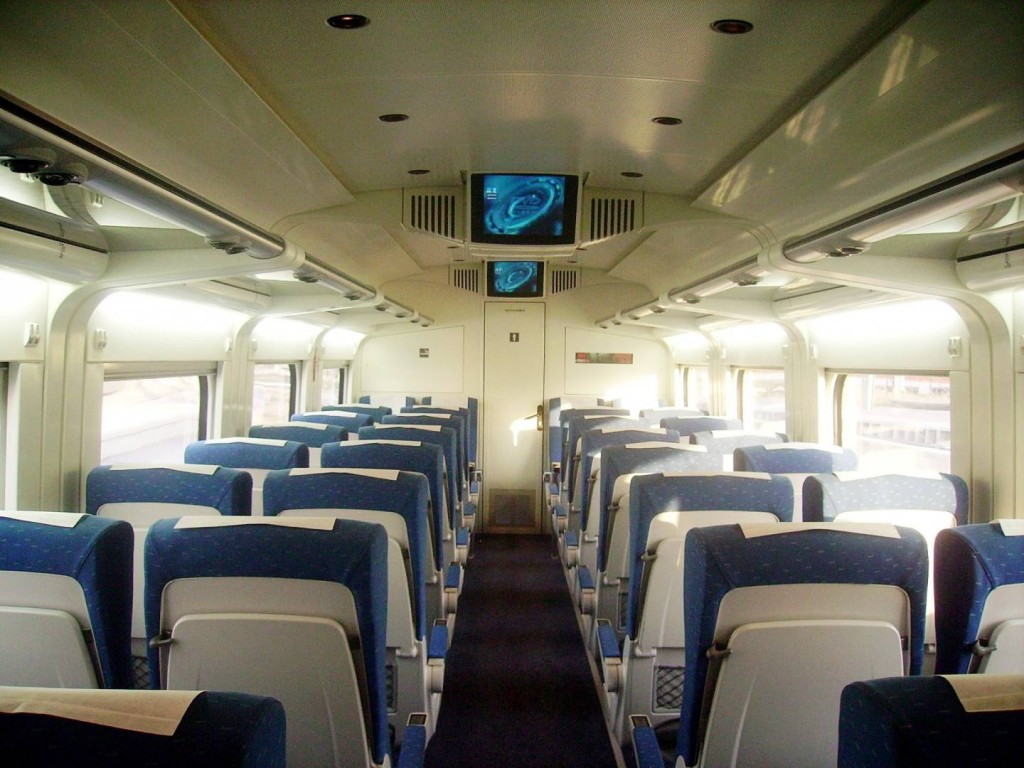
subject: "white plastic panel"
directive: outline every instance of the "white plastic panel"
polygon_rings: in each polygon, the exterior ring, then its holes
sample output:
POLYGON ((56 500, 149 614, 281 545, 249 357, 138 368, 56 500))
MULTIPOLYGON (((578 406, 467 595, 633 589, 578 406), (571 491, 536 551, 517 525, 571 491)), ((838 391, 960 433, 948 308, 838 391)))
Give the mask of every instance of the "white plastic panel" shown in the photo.
POLYGON ((729 640, 729 654, 721 665, 699 764, 710 767, 762 768, 766 766, 791 766, 795 768, 816 768, 835 764, 838 744, 838 723, 840 695, 844 686, 853 681, 901 675, 903 671, 900 633, 888 622, 832 621, 787 621, 748 624, 738 629, 729 640))

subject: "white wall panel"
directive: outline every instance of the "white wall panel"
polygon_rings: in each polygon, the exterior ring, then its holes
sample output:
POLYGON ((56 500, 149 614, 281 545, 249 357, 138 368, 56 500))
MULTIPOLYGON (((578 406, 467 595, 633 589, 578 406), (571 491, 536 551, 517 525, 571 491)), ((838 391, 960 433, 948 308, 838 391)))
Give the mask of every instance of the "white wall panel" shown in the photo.
POLYGON ((360 349, 360 393, 449 392, 464 392, 464 330, 461 326, 394 334, 366 339, 360 349))

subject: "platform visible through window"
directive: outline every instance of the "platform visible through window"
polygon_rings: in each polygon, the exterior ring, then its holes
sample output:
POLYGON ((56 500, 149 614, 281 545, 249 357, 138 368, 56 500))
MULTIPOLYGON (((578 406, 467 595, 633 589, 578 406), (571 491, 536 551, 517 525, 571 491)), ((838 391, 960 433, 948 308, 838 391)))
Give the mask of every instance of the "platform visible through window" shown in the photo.
POLYGON ((859 458, 859 469, 866 471, 950 471, 951 428, 950 409, 950 385, 949 376, 881 373, 840 374, 836 379, 837 434, 842 445, 855 451, 859 458))

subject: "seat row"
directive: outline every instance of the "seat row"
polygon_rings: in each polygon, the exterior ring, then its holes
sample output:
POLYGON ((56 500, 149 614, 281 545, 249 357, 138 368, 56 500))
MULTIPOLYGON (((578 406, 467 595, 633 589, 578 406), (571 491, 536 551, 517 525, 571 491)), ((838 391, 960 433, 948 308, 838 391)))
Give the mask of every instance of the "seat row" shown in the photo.
MULTIPOLYGON (((842 449, 781 443, 738 447, 735 454, 736 473, 722 474, 722 465, 703 446, 679 444, 664 420, 660 429, 605 421, 604 425, 581 431, 576 489, 585 488, 579 510, 582 535, 577 541, 571 529, 560 537, 565 563, 580 604, 589 645, 601 661, 613 730, 624 739, 632 716, 640 712, 657 724, 672 720, 687 709, 683 694, 685 680, 691 679, 695 666, 688 658, 682 607, 691 578, 683 579, 685 533, 696 526, 732 522, 753 525, 759 517, 777 521, 793 520, 794 501, 804 487, 810 490, 794 509, 808 521, 855 521, 864 532, 877 528, 881 519, 923 529, 930 542, 938 530, 967 522, 967 487, 957 476, 874 477, 831 470, 855 466, 856 457, 842 449), (628 519, 615 518, 619 510, 628 510, 628 519), (787 470, 788 478, 770 476, 787 470)), ((930 544, 924 544, 925 579, 924 626, 914 634, 934 648, 935 632, 927 566, 930 544)), ((837 714, 838 696, 836 692, 829 718, 837 714)), ((690 737, 690 747, 704 742, 702 737, 690 737)), ((718 764, 724 753, 704 764, 718 764)), ((845 532, 850 523, 832 527, 845 532)), ((956 641, 949 639, 943 647, 952 648, 956 641)), ((792 524, 779 531, 796 532, 792 524)), ((826 751, 835 750, 834 737, 826 751)))
MULTIPOLYGON (((88 514, 2 513, 0 544, 0 603, 17 614, 30 608, 36 594, 48 595, 50 585, 26 589, 30 571, 58 572, 73 583, 68 604, 43 605, 60 615, 72 651, 41 652, 39 638, 48 635, 44 626, 4 621, 3 684, 132 687, 130 652, 147 653, 152 687, 234 690, 271 694, 282 701, 288 714, 289 765, 378 765, 393 745, 402 746, 405 721, 418 712, 424 742, 432 731, 443 688, 444 662, 462 571, 455 565, 445 582, 438 577, 439 540, 432 535, 429 511, 430 483, 424 474, 384 468, 330 468, 269 471, 264 486, 265 517, 248 517, 252 479, 243 471, 202 464, 171 468, 97 467, 87 479, 88 514), (77 658, 80 677, 72 680, 56 661, 77 658), (349 745, 363 743, 366 752, 353 762, 349 745), (344 589, 329 588, 305 582, 334 582, 344 589), (340 725, 353 712, 363 712, 342 729, 340 725), (19 654, 6 652, 20 643, 19 654)), ((337 450, 354 463, 369 463, 409 447, 368 443, 341 444, 337 450)))

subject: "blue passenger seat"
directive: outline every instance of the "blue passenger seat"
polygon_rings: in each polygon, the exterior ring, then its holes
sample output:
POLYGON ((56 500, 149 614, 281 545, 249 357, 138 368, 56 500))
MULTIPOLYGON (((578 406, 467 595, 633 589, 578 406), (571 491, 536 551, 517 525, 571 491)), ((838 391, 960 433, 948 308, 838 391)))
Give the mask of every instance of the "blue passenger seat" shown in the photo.
POLYGON ((333 424, 314 422, 292 421, 288 422, 262 424, 250 426, 248 437, 267 439, 293 441, 304 443, 309 448, 309 466, 316 467, 320 465, 320 455, 321 447, 326 443, 345 441, 348 437, 348 431, 343 427, 333 424))
MULTIPOLYGON (((156 687, 172 690, 229 690, 273 696, 283 704, 287 719, 287 759, 289 768, 383 766, 392 753, 388 726, 386 672, 387 654, 388 536, 382 525, 321 517, 301 518, 186 518, 159 521, 151 530, 146 543, 146 625, 153 642, 150 649, 156 687)), ((268 479, 268 504, 270 500, 274 472, 268 479)))
POLYGON ((142 688, 149 686, 143 598, 144 568, 143 550, 148 530, 157 520, 184 515, 205 515, 250 516, 252 500, 252 477, 245 471, 208 465, 183 464, 167 466, 126 465, 120 466, 105 465, 92 469, 86 479, 86 512, 101 517, 124 520, 131 524, 134 531, 134 592, 132 618, 132 653, 137 687, 142 688))
POLYGON ((303 443, 295 441, 232 437, 190 443, 185 449, 184 460, 186 464, 197 464, 216 465, 243 470, 249 473, 253 481, 253 489, 251 515, 263 515, 263 483, 269 470, 309 467, 309 447, 303 443))
POLYGON ((734 470, 734 451, 738 448, 758 445, 783 444, 787 442, 786 434, 773 432, 761 432, 738 429, 697 431, 690 435, 690 442, 697 445, 704 445, 711 451, 720 455, 722 463, 721 468, 726 471, 734 470))
POLYGON ((71 765, 84 767, 139 766, 153 768, 286 768, 286 729, 284 707, 271 697, 225 692, 201 691, 92 691, 27 688, 0 688, 0 737, 5 761, 23 768, 48 768, 71 765))
POLYGON ((839 725, 838 768, 999 768, 1020 764, 1024 749, 1024 675, 1008 675, 985 679, 970 675, 895 677, 853 682, 842 691, 839 725))
POLYGON ((435 622, 428 625, 427 589, 437 590, 433 567, 434 557, 429 548, 429 488, 427 478, 421 473, 387 469, 346 468, 273 471, 268 477, 265 488, 266 515, 286 517, 321 517, 347 519, 377 524, 385 528, 388 536, 387 623, 388 719, 400 739, 402 727, 413 713, 427 713, 427 734, 433 731, 443 687, 444 663, 449 640, 446 616, 434 616, 435 622))
POLYGON ((1024 521, 1007 519, 943 530, 936 536, 934 558, 937 650, 935 672, 945 674, 980 672, 992 674, 1024 674, 1024 521))
MULTIPOLYGON (((685 541, 685 677, 675 755, 687 766, 786 766, 812 768, 835 764, 838 746, 839 705, 843 687, 858 680, 921 673, 928 564, 926 543, 916 530, 883 524, 802 524, 732 525, 691 529, 685 541)), ((663 765, 653 730, 642 716, 632 721, 634 742, 642 767, 663 765)))
POLYGON ((130 641, 131 632, 133 531, 128 523, 78 514, 2 511, 0 519, 0 685, 87 688, 131 688, 133 684, 130 641))

